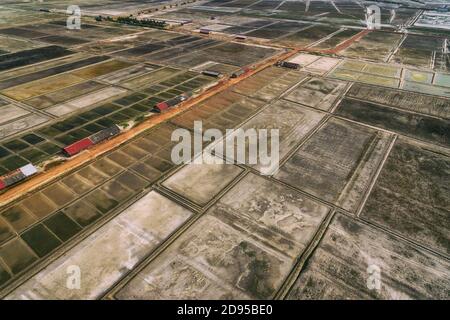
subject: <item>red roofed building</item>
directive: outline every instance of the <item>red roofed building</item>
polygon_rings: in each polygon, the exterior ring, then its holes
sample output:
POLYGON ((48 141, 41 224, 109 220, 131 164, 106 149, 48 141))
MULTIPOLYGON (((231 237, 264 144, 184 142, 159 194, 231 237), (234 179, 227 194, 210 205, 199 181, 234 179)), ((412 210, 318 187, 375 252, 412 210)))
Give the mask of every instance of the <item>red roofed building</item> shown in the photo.
POLYGON ((93 143, 89 138, 85 138, 68 146, 63 149, 64 151, 68 156, 72 156, 93 145, 93 143))

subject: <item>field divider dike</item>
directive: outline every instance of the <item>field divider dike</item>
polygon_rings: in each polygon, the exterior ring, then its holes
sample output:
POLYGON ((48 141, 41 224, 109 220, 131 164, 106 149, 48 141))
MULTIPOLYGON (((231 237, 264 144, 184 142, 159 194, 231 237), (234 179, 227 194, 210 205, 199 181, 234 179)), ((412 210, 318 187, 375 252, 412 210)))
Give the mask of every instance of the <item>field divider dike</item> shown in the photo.
POLYGON ((337 54, 351 46, 353 43, 359 40, 371 32, 370 30, 366 29, 363 30, 352 37, 341 43, 334 48, 332 49, 327 49, 323 50, 311 48, 303 48, 302 51, 313 52, 325 54, 337 54))

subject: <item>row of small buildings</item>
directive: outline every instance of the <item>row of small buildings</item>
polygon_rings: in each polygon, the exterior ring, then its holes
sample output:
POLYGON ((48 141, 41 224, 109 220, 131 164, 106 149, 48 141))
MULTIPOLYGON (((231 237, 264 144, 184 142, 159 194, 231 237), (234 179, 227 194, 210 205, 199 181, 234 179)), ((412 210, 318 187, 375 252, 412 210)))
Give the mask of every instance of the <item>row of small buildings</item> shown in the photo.
MULTIPOLYGON (((120 134, 121 130, 120 126, 114 125, 69 145, 63 148, 60 152, 66 157, 71 157, 91 147, 120 134)), ((0 191, 25 180, 29 177, 37 173, 38 169, 31 163, 0 177, 0 191)), ((193 93, 187 92, 165 101, 157 103, 150 112, 157 113, 161 113, 180 104, 181 103, 192 97, 193 93)), ((202 72, 204 75, 218 78, 222 76, 218 71, 207 70, 202 72)), ((233 79, 246 73, 250 69, 244 68, 230 75, 233 79)))

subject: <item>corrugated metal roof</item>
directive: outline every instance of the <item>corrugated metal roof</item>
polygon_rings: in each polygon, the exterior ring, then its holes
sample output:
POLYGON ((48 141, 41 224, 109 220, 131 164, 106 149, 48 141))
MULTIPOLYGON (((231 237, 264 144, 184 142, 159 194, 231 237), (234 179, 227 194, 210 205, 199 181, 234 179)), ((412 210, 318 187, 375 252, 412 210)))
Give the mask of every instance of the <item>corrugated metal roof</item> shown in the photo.
POLYGON ((284 62, 281 63, 281 66, 286 68, 295 69, 299 69, 300 67, 300 65, 296 63, 284 61, 284 62))
POLYGON ((249 70, 247 69, 243 69, 245 68, 241 69, 233 73, 231 77, 234 78, 238 77, 244 74, 249 70))
POLYGON ((19 169, 14 171, 9 174, 2 177, 2 180, 7 187, 12 185, 20 181, 25 179, 26 177, 19 169))
POLYGON ((120 133, 120 130, 118 126, 116 125, 115 125, 108 128, 102 130, 90 136, 89 139, 95 144, 99 143, 116 135, 120 133))
POLYGON ((208 76, 219 77, 220 75, 220 73, 215 71, 206 70, 201 73, 208 76))
POLYGON ((161 111, 165 110, 169 108, 169 105, 165 102, 161 102, 157 104, 156 104, 155 108, 160 111, 161 111))
POLYGON ((37 169, 31 164, 29 164, 0 177, 0 190, 15 184, 19 182, 36 173, 37 169))
POLYGON ((63 149, 69 156, 72 156, 78 153, 92 145, 93 145, 93 143, 89 138, 85 138, 73 144, 68 146, 63 149))
POLYGON ((28 177, 37 173, 37 170, 35 166, 31 164, 29 164, 24 166, 19 169, 24 175, 28 177))
POLYGON ((181 96, 178 96, 166 101, 165 103, 170 107, 174 106, 186 100, 187 98, 183 96, 179 95, 181 96))

